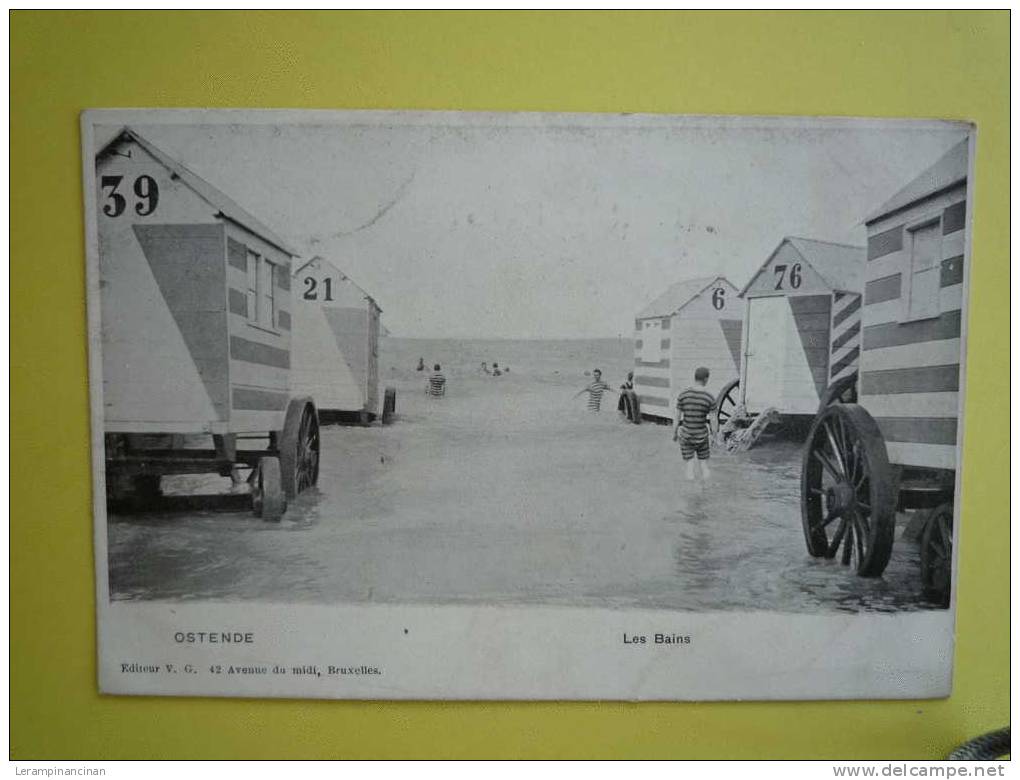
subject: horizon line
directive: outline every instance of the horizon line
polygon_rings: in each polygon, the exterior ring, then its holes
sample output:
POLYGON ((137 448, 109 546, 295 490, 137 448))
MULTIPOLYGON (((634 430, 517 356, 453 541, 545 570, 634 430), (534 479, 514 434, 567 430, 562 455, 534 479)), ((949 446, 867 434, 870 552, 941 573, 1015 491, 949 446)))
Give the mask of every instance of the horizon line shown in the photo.
POLYGON ((399 338, 409 340, 479 340, 502 341, 563 341, 586 340, 621 340, 625 338, 633 338, 633 334, 625 335, 621 334, 610 336, 562 336, 558 337, 536 336, 449 336, 407 336, 394 333, 390 333, 379 338, 399 338))

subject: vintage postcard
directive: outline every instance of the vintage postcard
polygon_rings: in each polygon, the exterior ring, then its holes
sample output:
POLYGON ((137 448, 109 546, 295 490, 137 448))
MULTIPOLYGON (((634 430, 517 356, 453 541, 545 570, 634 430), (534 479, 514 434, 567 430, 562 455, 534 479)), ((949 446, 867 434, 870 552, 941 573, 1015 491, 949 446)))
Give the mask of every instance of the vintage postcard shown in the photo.
POLYGON ((82 116, 93 447, 100 690, 116 694, 393 699, 591 699, 662 700, 944 697, 951 692, 965 354, 974 128, 963 122, 792 118, 326 111, 92 110, 82 116))

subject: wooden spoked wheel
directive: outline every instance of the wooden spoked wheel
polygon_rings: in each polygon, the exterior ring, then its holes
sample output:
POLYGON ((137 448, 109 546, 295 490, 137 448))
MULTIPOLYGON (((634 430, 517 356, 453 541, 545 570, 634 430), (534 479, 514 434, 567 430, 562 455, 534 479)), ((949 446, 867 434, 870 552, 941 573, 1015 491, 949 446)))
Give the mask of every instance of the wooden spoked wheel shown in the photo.
POLYGON ((859 576, 874 577, 882 574, 890 558, 895 530, 895 487, 884 441, 876 423, 863 408, 854 404, 837 404, 824 409, 813 424, 805 446, 801 483, 803 528, 809 553, 814 557, 839 558, 843 565, 852 565, 859 576))
POLYGON ((302 492, 316 485, 318 480, 320 455, 320 440, 318 416, 311 399, 296 399, 291 401, 287 412, 284 430, 280 440, 280 463, 282 471, 283 489, 288 498, 293 499, 302 492))
POLYGON ((733 380, 723 387, 716 399, 716 416, 718 425, 717 430, 721 429, 725 423, 729 421, 735 412, 738 404, 739 379, 733 380))
POLYGON ((951 503, 945 503, 933 508, 926 519, 921 540, 921 577, 923 590, 926 596, 943 607, 948 607, 950 603, 952 559, 953 508, 951 503))
POLYGON ((252 476, 252 487, 251 491, 253 512, 257 516, 267 521, 279 521, 287 509, 287 500, 282 486, 281 467, 279 458, 267 456, 259 459, 258 463, 252 476))

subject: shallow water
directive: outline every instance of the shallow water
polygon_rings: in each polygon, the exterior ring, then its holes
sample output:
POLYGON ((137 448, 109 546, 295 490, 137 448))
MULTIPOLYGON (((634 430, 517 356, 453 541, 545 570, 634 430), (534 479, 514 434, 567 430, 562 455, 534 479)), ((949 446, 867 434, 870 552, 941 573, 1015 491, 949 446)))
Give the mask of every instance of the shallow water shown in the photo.
POLYGON ((110 591, 115 599, 196 599, 316 602, 548 603, 709 610, 836 611, 896 611, 922 608, 916 543, 898 539, 884 577, 873 580, 858 579, 838 563, 808 557, 799 523, 799 442, 774 438, 739 456, 714 450, 710 485, 688 484, 668 426, 627 424, 616 415, 614 396, 600 415, 590 415, 573 395, 587 380, 584 366, 600 358, 610 383, 617 384, 632 352, 603 344, 572 345, 573 357, 543 358, 531 371, 521 355, 506 377, 482 377, 472 370, 478 350, 450 347, 448 396, 439 400, 425 397, 411 348, 384 365, 383 382, 398 387, 398 419, 392 427, 324 427, 320 486, 294 501, 281 523, 263 523, 245 510, 246 496, 229 494, 229 481, 213 477, 164 478, 165 506, 146 514, 109 517, 110 591), (217 493, 191 508, 194 493, 217 493))

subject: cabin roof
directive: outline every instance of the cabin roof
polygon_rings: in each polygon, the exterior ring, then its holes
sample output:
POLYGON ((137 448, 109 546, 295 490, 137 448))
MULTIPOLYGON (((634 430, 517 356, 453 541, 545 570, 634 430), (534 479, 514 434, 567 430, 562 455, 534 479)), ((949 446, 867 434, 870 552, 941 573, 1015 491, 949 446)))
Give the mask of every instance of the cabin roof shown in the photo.
POLYGON ((784 244, 789 243, 824 281, 835 291, 844 291, 858 294, 862 291, 866 251, 864 247, 842 244, 799 237, 788 236, 783 238, 777 246, 740 292, 740 297, 745 294, 764 269, 768 267, 776 254, 784 244))
POLYGON ((699 294, 716 281, 721 280, 731 287, 734 286, 723 277, 716 275, 684 280, 674 284, 640 311, 635 319, 642 319, 671 316, 684 307, 699 294))
POLYGON ((292 276, 295 277, 305 268, 313 263, 318 262, 328 266, 339 275, 344 282, 348 283, 354 287, 381 312, 382 310, 377 301, 359 285, 355 282, 335 264, 320 255, 316 255, 306 261, 299 259, 292 264, 292 276))
POLYGON ((968 151, 969 139, 965 138, 954 146, 937 161, 896 193, 865 219, 865 224, 872 222, 885 215, 898 210, 958 183, 966 180, 968 172, 968 151))
POLYGON ((126 127, 97 153, 97 158, 104 156, 112 146, 130 139, 137 143, 188 187, 219 211, 221 216, 240 225, 259 237, 291 256, 296 257, 299 253, 290 247, 286 241, 224 193, 158 148, 132 128, 126 127))

